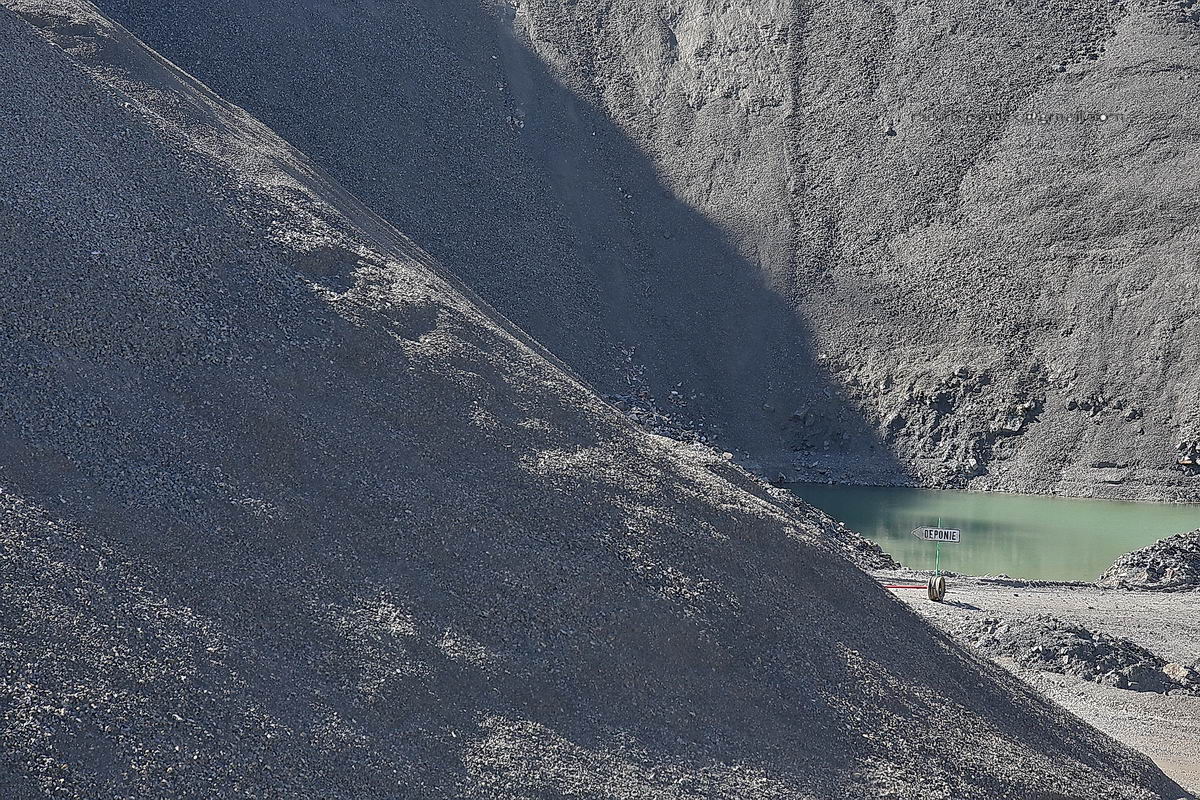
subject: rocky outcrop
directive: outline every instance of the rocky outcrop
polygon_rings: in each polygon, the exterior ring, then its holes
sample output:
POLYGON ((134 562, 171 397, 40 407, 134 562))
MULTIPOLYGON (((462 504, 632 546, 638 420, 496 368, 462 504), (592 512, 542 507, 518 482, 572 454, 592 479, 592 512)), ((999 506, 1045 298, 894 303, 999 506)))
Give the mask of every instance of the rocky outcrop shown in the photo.
POLYGON ((1178 444, 1179 457, 1177 462, 1184 472, 1193 473, 1200 471, 1200 442, 1196 441, 1183 441, 1178 444))
POLYGON ((1147 547, 1121 556, 1097 579, 1100 586, 1129 589, 1174 591, 1200 589, 1200 529, 1187 533, 1183 533, 1162 539, 1147 547))

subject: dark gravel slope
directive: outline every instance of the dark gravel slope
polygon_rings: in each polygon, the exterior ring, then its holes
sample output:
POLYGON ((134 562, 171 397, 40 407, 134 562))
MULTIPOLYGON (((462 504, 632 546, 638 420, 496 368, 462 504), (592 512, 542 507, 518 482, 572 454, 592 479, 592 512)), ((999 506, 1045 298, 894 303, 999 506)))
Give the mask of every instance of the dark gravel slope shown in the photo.
POLYGON ((803 507, 784 507, 717 454, 642 434, 439 270, 253 119, 225 105, 80 3, 5 0, 0 17, 0 203, 0 388, 0 796, 7 798, 491 798, 1174 797, 1174 789, 1148 761, 1082 724, 926 626, 838 554, 803 507))
POLYGON ((624 394, 631 373, 668 409, 773 477, 893 482, 1138 498, 1200 497, 1200 393, 1196 381, 1197 263, 1198 12, 1168 0, 1071 0, 894 4, 841 0, 667 3, 660 0, 313 2, 306 0, 105 0, 100 4, 164 53, 272 126, 459 274, 493 304, 603 390, 624 394))

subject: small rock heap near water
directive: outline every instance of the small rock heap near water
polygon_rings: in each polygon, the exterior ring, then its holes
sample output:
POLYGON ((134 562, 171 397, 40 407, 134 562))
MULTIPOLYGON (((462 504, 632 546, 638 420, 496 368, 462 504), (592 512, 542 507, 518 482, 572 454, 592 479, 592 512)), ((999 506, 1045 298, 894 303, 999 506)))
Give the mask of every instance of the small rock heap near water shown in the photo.
POLYGON ((1200 529, 1162 539, 1147 547, 1121 556, 1098 580, 1099 585, 1112 588, 1165 590, 1170 591, 1200 588, 1200 529))

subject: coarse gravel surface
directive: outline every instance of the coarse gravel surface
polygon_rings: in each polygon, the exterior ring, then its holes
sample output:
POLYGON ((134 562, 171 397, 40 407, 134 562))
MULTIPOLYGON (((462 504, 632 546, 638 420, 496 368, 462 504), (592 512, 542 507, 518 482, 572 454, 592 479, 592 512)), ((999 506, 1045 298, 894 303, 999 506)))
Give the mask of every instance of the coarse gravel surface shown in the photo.
POLYGON ((1100 576, 1098 583, 1107 587, 1169 591, 1193 590, 1200 589, 1200 530, 1194 530, 1161 539, 1153 544, 1124 555, 1100 576))
POLYGON ((1192 0, 745 0, 424 0, 324 3, 307 0, 99 0, 99 5, 161 52, 279 132, 602 391, 619 397, 646 390, 662 410, 771 480, 893 483, 1135 499, 1200 500, 1200 338, 1190 334, 1200 314, 1200 146, 1200 13, 1192 0))
POLYGON ((72 0, 3 0, 0 4, 0 397, 0 796, 14 800, 148 798, 850 798, 1174 798, 1180 791, 1148 759, 1062 711, 1003 670, 935 631, 844 558, 823 516, 777 500, 717 451, 646 434, 300 153, 104 18, 91 4, 72 0))
MULTIPOLYGON (((1012 626, 1038 626, 1046 616, 1083 629, 1130 642, 1169 663, 1187 667, 1200 662, 1200 592, 1125 591, 1085 584, 1061 584, 988 578, 952 577, 945 604, 931 603, 922 591, 896 590, 892 593, 965 645, 987 652, 993 649, 979 638, 979 626, 986 620, 997 620, 1012 626)), ((1200 793, 1200 698, 1189 692, 1129 691, 1064 673, 1062 665, 1029 666, 1039 659, 1001 655, 996 659, 1052 700, 1084 720, 1153 758, 1160 767, 1189 790, 1200 793)), ((911 579, 914 573, 879 572, 876 576, 885 581, 911 579)))

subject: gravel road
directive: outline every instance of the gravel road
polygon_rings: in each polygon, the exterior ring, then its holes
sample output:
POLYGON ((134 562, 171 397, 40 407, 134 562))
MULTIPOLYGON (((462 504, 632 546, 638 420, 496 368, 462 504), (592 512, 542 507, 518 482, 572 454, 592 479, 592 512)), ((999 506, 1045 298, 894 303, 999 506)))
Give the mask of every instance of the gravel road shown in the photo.
MULTIPOLYGON (((1044 614, 1101 633, 1130 640, 1171 661, 1189 665, 1200 659, 1200 592, 1153 592, 1106 589, 1087 584, 1031 583, 1004 579, 951 578, 946 603, 931 603, 921 591, 895 589, 892 593, 942 629, 971 646, 975 644, 962 635, 972 621, 984 619, 1033 620, 1044 614)), ((1200 696, 1123 690, 1050 672, 1020 668, 1013 660, 1001 657, 998 661, 1057 703, 1094 726, 1151 757, 1159 767, 1191 792, 1200 792, 1200 696)), ((886 581, 911 579, 911 573, 879 572, 876 576, 886 581)))

